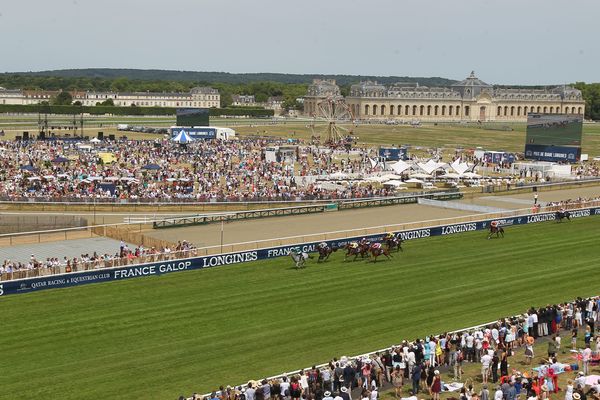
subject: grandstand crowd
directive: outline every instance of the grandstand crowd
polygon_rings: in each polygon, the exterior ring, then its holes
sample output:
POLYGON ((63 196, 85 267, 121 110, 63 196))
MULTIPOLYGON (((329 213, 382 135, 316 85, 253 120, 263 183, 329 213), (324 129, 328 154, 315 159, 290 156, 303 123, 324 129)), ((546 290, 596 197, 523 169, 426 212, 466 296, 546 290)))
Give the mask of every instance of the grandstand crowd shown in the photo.
POLYGON ((468 400, 502 400, 563 398, 567 400, 600 399, 600 379, 589 381, 592 365, 600 364, 600 335, 595 334, 600 322, 600 296, 570 302, 528 309, 524 314, 501 319, 491 324, 462 331, 429 336, 410 342, 405 340, 399 345, 384 351, 354 358, 343 357, 335 358, 325 365, 304 370, 290 376, 253 381, 238 387, 221 387, 207 396, 193 394, 191 399, 218 400, 377 400, 381 389, 394 388, 394 397, 409 400, 428 398, 438 400, 441 392, 455 392, 453 399, 468 400), (534 343, 547 344, 547 352, 538 357, 542 362, 538 365, 531 364, 534 357, 534 343), (468 364, 477 366, 478 376, 465 376, 462 368, 468 364), (571 377, 565 387, 559 388, 558 376, 564 372, 571 377), (515 361, 516 350, 524 350, 525 367, 515 361), (584 349, 577 349, 577 338, 583 335, 584 349), (408 387, 410 397, 402 397, 408 387))
POLYGON ((68 258, 51 257, 39 261, 33 253, 28 261, 18 261, 4 260, 0 266, 0 281, 41 276, 90 270, 151 262, 164 261, 197 256, 197 250, 194 245, 184 240, 172 248, 168 246, 158 249, 154 247, 147 248, 141 245, 131 249, 128 244, 121 241, 118 251, 112 254, 98 254, 97 252, 82 254, 78 257, 68 258))
POLYGON ((296 179, 309 175, 326 175, 336 173, 369 173, 379 170, 368 162, 363 162, 365 151, 357 149, 359 161, 348 157, 335 160, 330 150, 311 145, 298 146, 293 160, 266 161, 264 149, 269 146, 286 145, 286 140, 250 138, 232 141, 198 140, 184 146, 169 140, 139 141, 128 140, 83 146, 71 141, 49 141, 3 142, 0 148, 0 199, 9 200, 45 199, 50 200, 74 200, 78 199, 156 201, 176 200, 181 201, 233 201, 314 199, 370 197, 392 194, 385 189, 367 185, 324 189, 313 183, 300 186, 296 179))

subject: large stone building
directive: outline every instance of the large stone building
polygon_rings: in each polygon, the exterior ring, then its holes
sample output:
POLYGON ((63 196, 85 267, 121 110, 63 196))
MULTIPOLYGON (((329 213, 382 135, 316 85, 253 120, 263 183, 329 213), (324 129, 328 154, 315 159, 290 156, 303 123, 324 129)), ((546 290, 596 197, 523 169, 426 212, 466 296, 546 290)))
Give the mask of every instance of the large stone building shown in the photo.
MULTIPOLYGON (((526 121, 529 112, 551 113, 584 114, 585 104, 581 92, 569 86, 561 86, 547 89, 509 88, 496 88, 480 80, 472 73, 466 79, 447 87, 430 87, 402 84, 386 86, 370 81, 352 85, 346 101, 355 119, 367 120, 440 121, 505 121, 509 122, 526 121)), ((319 93, 312 84, 309 88, 308 94, 305 98, 305 114, 310 116, 314 115, 316 108, 306 106, 306 99, 311 98, 316 102, 328 96, 317 97, 314 93, 319 93)), ((328 88, 329 93, 335 91, 328 88)))
MULTIPOLYGON (((216 108, 220 107, 220 95, 217 89, 206 87, 196 87, 191 89, 189 93, 145 92, 94 92, 90 91, 86 92, 76 91, 70 92, 74 101, 78 101, 87 106, 94 106, 107 100, 112 99, 115 106, 129 106, 134 105, 142 107, 157 107, 216 108)), ((35 104, 45 101, 49 101, 59 93, 59 91, 10 90, 0 88, 0 104, 35 104)))
POLYGON ((341 97, 340 89, 336 84, 335 80, 327 80, 315 79, 312 84, 308 87, 306 96, 304 96, 303 105, 305 115, 314 116, 317 112, 317 104, 321 101, 330 97, 339 98, 341 97))

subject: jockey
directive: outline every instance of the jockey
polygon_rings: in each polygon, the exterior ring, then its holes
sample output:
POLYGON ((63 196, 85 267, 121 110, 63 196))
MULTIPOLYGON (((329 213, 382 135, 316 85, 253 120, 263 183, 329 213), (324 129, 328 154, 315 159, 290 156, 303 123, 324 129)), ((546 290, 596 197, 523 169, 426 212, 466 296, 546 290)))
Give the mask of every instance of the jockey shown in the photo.
POLYGON ((326 242, 323 242, 319 243, 317 247, 319 247, 317 248, 323 250, 328 248, 328 244, 326 242))
POLYGON ((359 247, 359 244, 356 242, 351 242, 349 247, 353 249, 355 249, 359 247))
POLYGON ((388 232, 384 237, 385 240, 392 240, 396 237, 395 236, 392 232, 388 232))
POLYGON ((381 243, 377 242, 378 243, 374 243, 371 247, 373 249, 380 249, 382 247, 381 243))
POLYGON ((369 239, 368 241, 364 236, 360 241, 360 245, 369 245, 370 243, 369 239))
POLYGON ((491 223, 491 227, 493 228, 497 228, 498 226, 498 221, 492 221, 491 223))

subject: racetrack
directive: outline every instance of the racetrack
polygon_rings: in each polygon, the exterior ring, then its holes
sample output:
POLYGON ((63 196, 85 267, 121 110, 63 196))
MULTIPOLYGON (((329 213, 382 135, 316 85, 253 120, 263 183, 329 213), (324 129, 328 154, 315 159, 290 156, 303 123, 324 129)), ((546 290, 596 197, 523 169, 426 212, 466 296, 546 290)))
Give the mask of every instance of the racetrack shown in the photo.
POLYGON ((2 298, 3 334, 0 339, 4 366, 2 392, 6 398, 141 398, 156 399, 173 398, 181 393, 206 392, 222 384, 234 384, 330 360, 334 356, 359 354, 419 336, 469 326, 523 311, 530 306, 597 294, 597 244, 600 233, 599 217, 587 217, 563 223, 550 222, 508 228, 504 239, 486 240, 482 231, 410 241, 393 261, 344 263, 339 252, 325 265, 310 263, 304 271, 292 269, 288 258, 226 266, 218 268, 47 291, 2 298))

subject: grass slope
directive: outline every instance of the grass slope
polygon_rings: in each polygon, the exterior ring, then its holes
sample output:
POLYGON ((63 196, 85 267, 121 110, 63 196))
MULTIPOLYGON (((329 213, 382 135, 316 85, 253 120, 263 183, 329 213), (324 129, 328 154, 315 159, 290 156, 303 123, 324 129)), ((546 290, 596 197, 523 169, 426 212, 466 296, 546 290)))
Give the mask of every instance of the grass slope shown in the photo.
POLYGON ((392 261, 343 263, 339 252, 323 266, 312 263, 303 271, 292 270, 287 258, 117 282, 46 291, 0 299, 2 318, 2 364, 0 397, 13 399, 42 397, 50 399, 113 398, 169 399, 193 391, 208 391, 220 384, 233 384, 327 361, 332 356, 360 354, 396 343, 400 340, 465 327, 522 311, 528 307, 597 293, 597 243, 600 232, 599 218, 592 217, 559 224, 551 222, 507 229, 506 239, 485 240, 484 231, 407 242, 405 251, 392 261))

